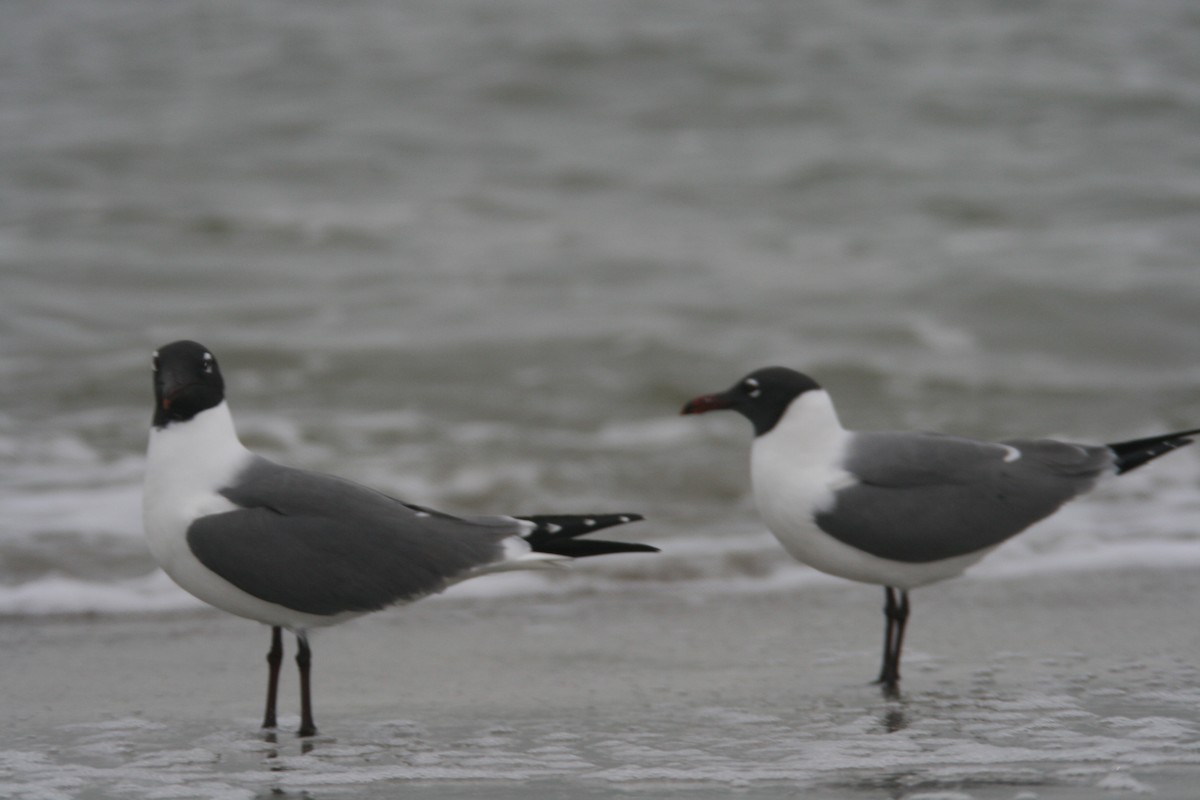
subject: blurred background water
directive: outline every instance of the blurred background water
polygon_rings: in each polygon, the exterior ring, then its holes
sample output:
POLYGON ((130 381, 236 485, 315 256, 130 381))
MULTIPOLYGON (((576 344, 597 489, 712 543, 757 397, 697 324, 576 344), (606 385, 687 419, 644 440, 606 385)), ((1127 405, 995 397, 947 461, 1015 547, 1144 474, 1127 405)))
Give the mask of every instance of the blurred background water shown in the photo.
MULTIPOLYGON (((638 510, 652 519, 628 534, 664 546, 664 557, 612 559, 561 585, 653 580, 715 591, 814 580, 763 533, 747 491, 748 426, 736 418, 678 419, 680 404, 772 362, 808 370, 831 389, 848 427, 937 429, 979 436, 1055 435, 1105 442, 1200 424, 1200 269, 1200 7, 1189 0, 1065 0, 1050 4, 985 0, 412 0, 11 0, 0 10, 0 613, 190 608, 192 603, 155 571, 141 538, 140 481, 150 408, 149 352, 176 337, 204 341, 223 364, 235 417, 247 444, 287 463, 340 473, 415 501, 463 512, 638 510)), ((1100 491, 980 565, 982 574, 1147 562, 1200 566, 1199 456, 1186 452, 1100 491)), ((544 577, 503 577, 490 587, 546 588, 544 577)))

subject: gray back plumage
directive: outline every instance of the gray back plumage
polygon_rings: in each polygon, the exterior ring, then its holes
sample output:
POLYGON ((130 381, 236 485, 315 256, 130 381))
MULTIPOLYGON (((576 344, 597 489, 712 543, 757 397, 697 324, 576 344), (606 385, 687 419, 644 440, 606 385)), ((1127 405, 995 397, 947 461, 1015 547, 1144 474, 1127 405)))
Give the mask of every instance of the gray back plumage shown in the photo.
POLYGON ((502 539, 521 533, 521 523, 508 517, 476 517, 464 519, 406 503, 366 487, 336 477, 285 467, 256 456, 231 485, 220 492, 239 509, 196 519, 186 534, 190 549, 205 566, 250 595, 299 611, 320 615, 370 611, 442 590, 450 580, 502 558, 502 539))
POLYGON ((943 435, 895 432, 855 433, 843 465, 858 481, 836 492, 834 507, 816 516, 818 526, 844 543, 883 558, 910 563, 923 563, 964 555, 992 547, 1054 512, 1065 502, 1091 489, 1100 475, 1113 470, 1113 453, 1107 448, 1068 444, 1049 440, 1013 440, 999 444, 943 435), (1006 446, 1019 451, 1019 459, 1006 446))

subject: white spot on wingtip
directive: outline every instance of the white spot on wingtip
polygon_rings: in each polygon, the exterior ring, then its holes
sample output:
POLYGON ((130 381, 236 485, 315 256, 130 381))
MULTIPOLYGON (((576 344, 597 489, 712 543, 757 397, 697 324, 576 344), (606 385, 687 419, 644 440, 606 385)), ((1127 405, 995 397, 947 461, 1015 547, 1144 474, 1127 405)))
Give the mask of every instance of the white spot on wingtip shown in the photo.
POLYGON ((590 518, 586 518, 588 519, 583 520, 584 525, 591 527, 597 525, 597 520, 590 518))
POLYGON ((1017 448, 1007 445, 1001 445, 1005 448, 1006 453, 1003 459, 1004 463, 1011 463, 1021 458, 1022 454, 1017 448))
POLYGON ((563 530, 561 526, 556 524, 550 523, 545 526, 548 533, 553 534, 561 532, 563 530))
POLYGON ((628 523, 632 521, 631 517, 624 515, 618 517, 620 523, 628 523))
POLYGON ((431 516, 428 512, 422 511, 418 511, 413 515, 418 518, 427 518, 431 516))

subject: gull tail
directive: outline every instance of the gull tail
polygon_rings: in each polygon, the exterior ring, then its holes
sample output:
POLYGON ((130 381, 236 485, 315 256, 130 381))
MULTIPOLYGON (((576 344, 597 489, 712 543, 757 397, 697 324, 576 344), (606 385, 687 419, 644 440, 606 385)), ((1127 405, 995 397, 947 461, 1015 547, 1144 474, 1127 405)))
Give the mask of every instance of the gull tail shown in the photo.
POLYGON ((533 530, 523 536, 534 552, 577 558, 623 552, 659 552, 659 548, 644 544, 597 540, 588 540, 577 538, 595 531, 644 519, 641 514, 624 514, 582 515, 543 515, 518 517, 536 526, 533 530))
POLYGON ((1192 443, 1192 436, 1200 434, 1200 429, 1194 429, 1106 445, 1116 455, 1115 464, 1118 475, 1128 472, 1162 455, 1192 443))

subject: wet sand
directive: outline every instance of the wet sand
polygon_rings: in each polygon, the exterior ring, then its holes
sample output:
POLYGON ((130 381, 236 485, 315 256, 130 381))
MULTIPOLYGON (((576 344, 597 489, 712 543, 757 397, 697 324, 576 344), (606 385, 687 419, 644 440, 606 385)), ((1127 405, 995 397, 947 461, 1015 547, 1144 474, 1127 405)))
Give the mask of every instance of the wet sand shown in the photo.
POLYGON ((295 739, 297 700, 291 641, 280 696, 283 729, 272 738, 257 730, 265 686, 266 627, 212 612, 133 618, 12 619, 0 622, 5 725, 0 728, 0 797, 343 797, 420 788, 421 796, 444 797, 485 790, 491 797, 669 795, 777 797, 797 794, 838 798, 1069 798, 1134 796, 1193 797, 1200 780, 1200 627, 1195 623, 1200 575, 1186 570, 1130 570, 1016 578, 965 578, 915 592, 901 699, 887 701, 869 681, 878 669, 882 592, 874 587, 832 582, 779 593, 690 596, 684 584, 564 597, 438 597, 317 633, 313 639, 316 718, 321 734, 309 742, 295 739))

